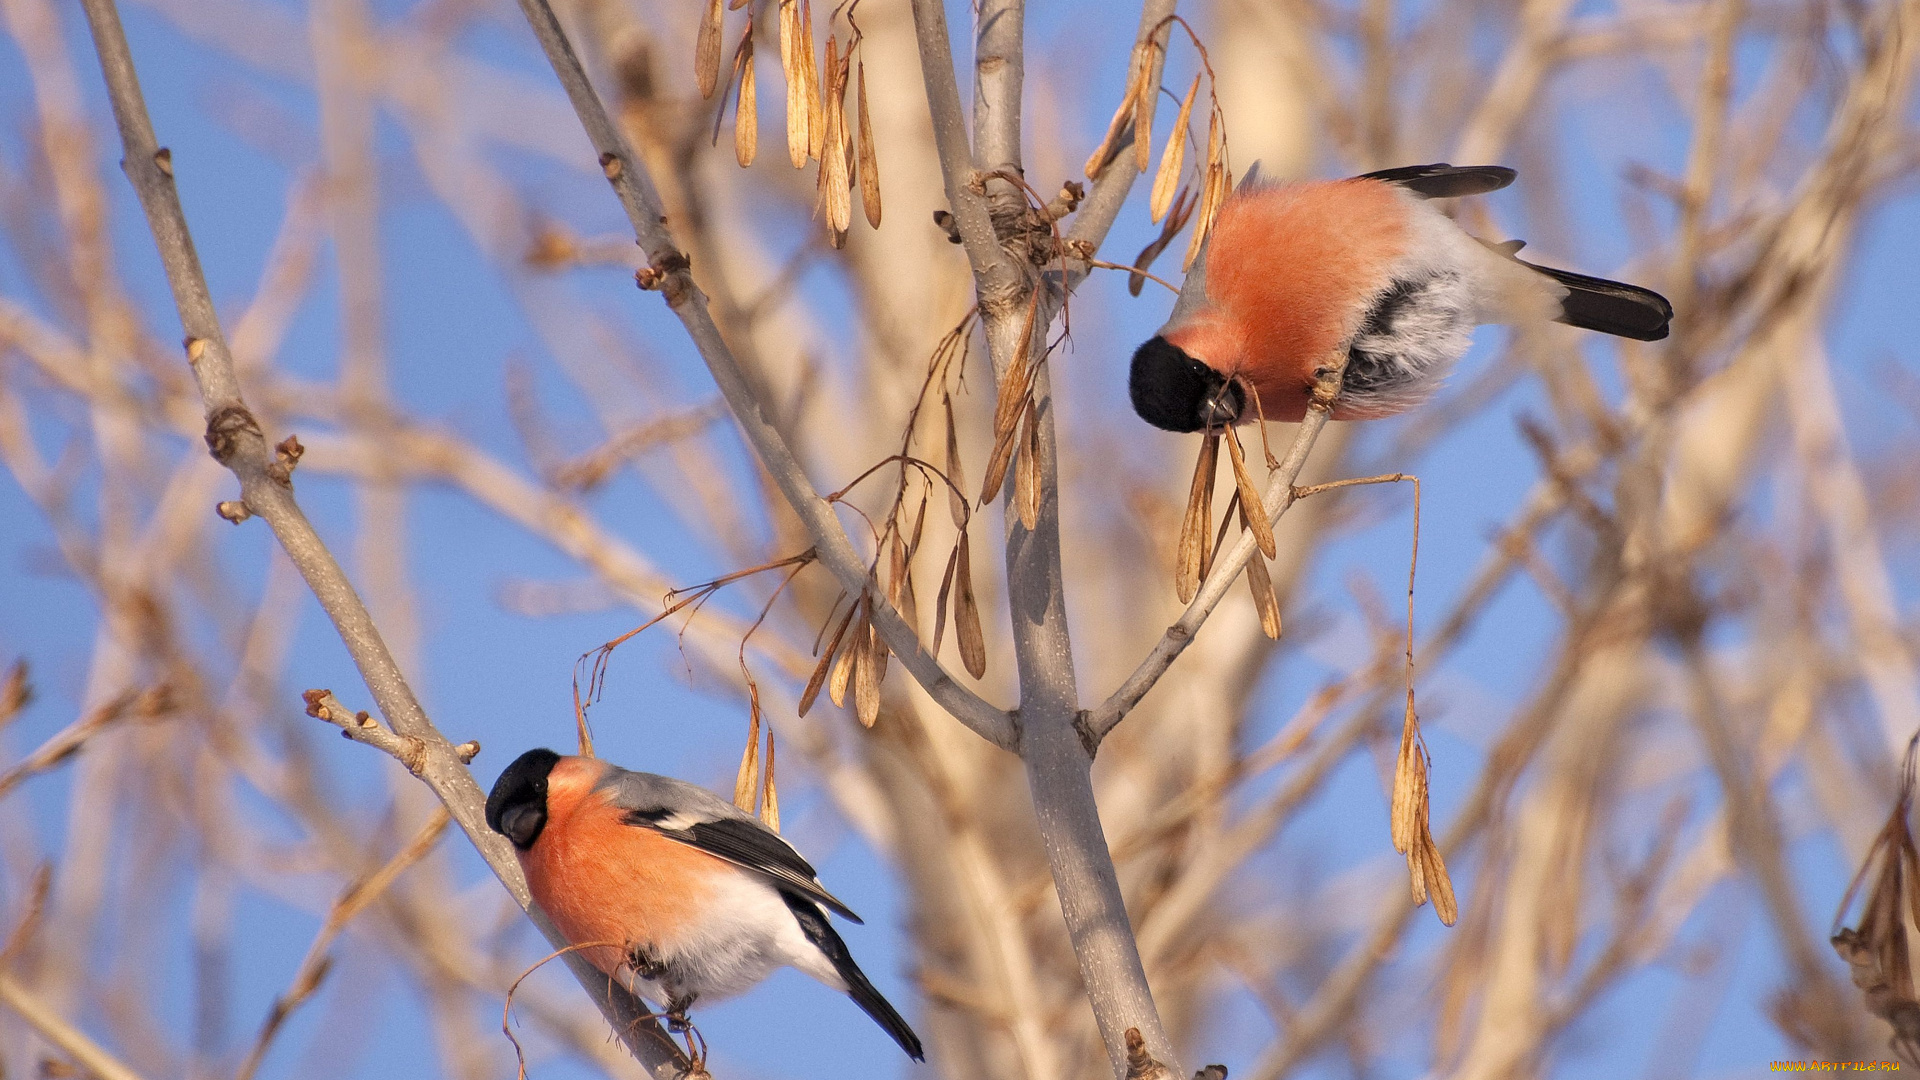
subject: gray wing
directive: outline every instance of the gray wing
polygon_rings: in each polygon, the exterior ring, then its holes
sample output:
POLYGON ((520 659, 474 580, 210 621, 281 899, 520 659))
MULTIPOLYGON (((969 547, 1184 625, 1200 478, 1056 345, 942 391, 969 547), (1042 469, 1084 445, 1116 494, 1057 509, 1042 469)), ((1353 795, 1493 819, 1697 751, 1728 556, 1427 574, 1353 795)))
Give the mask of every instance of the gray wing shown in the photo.
POLYGON ((779 889, 820 904, 858 924, 863 920, 819 883, 815 869, 778 834, 703 787, 669 777, 614 768, 599 785, 615 791, 614 803, 625 811, 623 820, 629 825, 651 829, 668 838, 706 852, 769 879, 779 889))

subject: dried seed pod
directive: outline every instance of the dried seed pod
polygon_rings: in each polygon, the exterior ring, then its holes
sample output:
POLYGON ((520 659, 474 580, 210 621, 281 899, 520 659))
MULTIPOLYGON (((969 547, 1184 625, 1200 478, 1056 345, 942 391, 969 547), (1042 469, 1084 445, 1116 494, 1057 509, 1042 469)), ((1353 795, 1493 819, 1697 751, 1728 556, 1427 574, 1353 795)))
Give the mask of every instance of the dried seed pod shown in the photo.
POLYGON ((951 516, 956 528, 965 529, 969 516, 969 508, 963 493, 967 488, 958 443, 957 425, 950 395, 943 391, 942 399, 946 425, 946 456, 943 466, 948 482, 948 492, 951 516))
POLYGON ((885 647, 879 643, 877 634, 868 619, 865 633, 856 637, 850 652, 860 653, 853 666, 853 683, 856 716, 863 727, 871 728, 877 720, 880 702, 880 684, 883 674, 885 647))
POLYGON ((1018 419, 1023 413, 1015 412, 1015 425, 1002 436, 997 437, 988 462, 980 499, 983 506, 997 498, 1017 444, 1018 419))
MULTIPOLYGON (((919 625, 917 609, 917 596, 914 584, 911 560, 912 556, 912 547, 918 544, 908 547, 908 562, 902 579, 899 599, 894 603, 903 620, 911 627, 917 629, 919 625)), ((923 502, 920 520, 924 520, 925 506, 923 502)))
POLYGON ((1237 434, 1231 426, 1225 431, 1229 455, 1241 504, 1245 513, 1244 518, 1258 545, 1260 552, 1270 559, 1276 557, 1277 549, 1264 504, 1247 468, 1237 434))
POLYGON ((1163 222, 1160 235, 1142 249, 1133 264, 1134 270, 1128 277, 1128 289, 1130 296, 1139 296, 1153 262, 1160 256, 1179 232, 1187 223, 1197 205, 1198 197, 1191 185, 1182 188, 1174 200, 1167 216, 1163 222))
POLYGON ((737 774, 733 798, 734 805, 743 812, 754 813, 756 792, 760 785, 759 751, 762 721, 757 685, 749 677, 748 684, 750 711, 750 724, 749 735, 737 774))
POLYGON ((1139 75, 1140 88, 1135 97, 1134 126, 1134 155, 1137 172, 1145 174, 1151 162, 1151 127, 1158 99, 1158 88, 1154 80, 1153 64, 1161 53, 1161 46, 1150 38, 1144 45, 1142 69, 1139 75))
POLYGON ((839 622, 826 649, 822 653, 798 703, 797 714, 804 717, 810 709, 827 679, 843 640, 857 609, 855 605, 850 607, 839 622))
POLYGON ((955 608, 956 639, 966 668, 975 679, 983 677, 986 670, 986 655, 979 613, 971 582, 970 557, 966 533, 962 533, 957 547, 958 561, 956 576, 957 594, 955 608))
MULTIPOLYGON (((1245 573, 1261 623, 1263 633, 1272 640, 1278 640, 1282 631, 1281 618, 1265 557, 1256 550, 1247 561, 1245 573)), ((1247 521, 1246 505, 1243 500, 1238 507, 1243 524, 1247 521)))
POLYGON ((895 528, 888 533, 887 549, 888 555, 888 599, 898 609, 901 593, 906 578, 907 568, 906 546, 899 529, 895 528))
POLYGON ((876 625, 870 627, 869 655, 862 660, 862 669, 871 668, 873 681, 876 691, 883 686, 888 666, 890 651, 876 625))
POLYGON ((813 48, 811 9, 811 0, 800 0, 800 19, 797 27, 796 44, 800 49, 805 79, 805 91, 807 96, 808 152, 810 157, 820 161, 825 138, 824 105, 822 97, 821 75, 813 48))
POLYGON ((1029 308, 1019 343, 998 388, 994 422, 994 447, 988 463, 981 499, 983 504, 992 502, 998 496, 1007 468, 1017 444, 1015 440, 1019 422, 1024 413, 1031 382, 1030 353, 1038 315, 1038 289, 1031 294, 1029 308))
POLYGON ((828 81, 822 106, 824 119, 821 145, 819 182, 825 216, 833 247, 843 247, 851 221, 851 183, 846 155, 840 151, 845 126, 843 69, 837 58, 836 39, 831 35, 827 41, 825 55, 828 81))
MULTIPOLYGON (((947 620, 949 598, 961 552, 957 544, 952 550, 942 578, 941 586, 937 595, 933 641, 931 652, 938 657, 942 643, 947 620)), ((963 540, 966 534, 962 532, 961 536, 963 540)))
POLYGON ((854 607, 855 615, 850 634, 834 666, 828 685, 829 696, 835 706, 844 706, 846 691, 863 652, 866 638, 870 628, 870 618, 867 599, 863 596, 854 607))
POLYGON ((1201 81, 1201 75, 1197 72, 1189 90, 1183 100, 1160 163, 1150 195, 1150 220, 1158 223, 1170 208, 1181 174, 1192 107, 1201 81))
POLYGON ((780 817, 775 774, 775 738, 770 726, 767 735, 765 774, 759 813, 760 819, 769 828, 778 834, 780 827, 780 817))
POLYGON ((1111 120, 1105 136, 1084 165, 1084 174, 1090 179, 1096 178, 1112 157, 1121 136, 1133 123, 1136 102, 1148 75, 1142 63, 1145 52, 1137 44, 1130 56, 1128 80, 1122 99, 1111 120))
MULTIPOLYGON (((910 560, 917 555, 923 533, 929 501, 929 492, 923 489, 911 536, 907 543, 907 556, 910 560)), ((909 575, 908 584, 910 590, 911 586, 911 578, 909 575)))
POLYGON ((804 168, 809 156, 810 133, 808 129, 809 113, 806 83, 806 63, 800 57, 799 0, 781 0, 779 11, 781 54, 786 91, 786 126, 790 163, 796 168, 804 168))
POLYGON ((751 166, 757 154, 757 101, 755 75, 751 39, 749 35, 742 47, 741 70, 736 112, 734 139, 737 163, 743 168, 751 166))
POLYGON ((1210 556, 1209 539, 1212 525, 1211 502, 1216 477, 1219 434, 1210 430, 1204 437, 1197 460, 1176 554, 1176 592, 1182 604, 1191 602, 1206 574, 1210 556))
POLYGON ((1022 526, 1030 533, 1037 527, 1041 495, 1041 478, 1037 408, 1030 396, 1027 402, 1023 427, 1024 436, 1018 458, 1015 488, 1015 503, 1022 526))
POLYGON ((1407 715, 1403 723, 1403 736, 1397 758, 1390 819, 1392 841, 1396 850, 1407 854, 1412 848, 1427 799, 1426 762, 1420 750, 1417 727, 1410 699, 1407 715))
MULTIPOLYGON (((897 528, 889 534, 888 555, 889 560, 887 589, 889 601, 909 626, 917 626, 916 614, 912 611, 913 599, 909 547, 897 528)), ((921 509, 924 516, 924 501, 921 509)))
POLYGON ((858 127, 858 173, 862 196, 863 210, 871 228, 879 228, 882 218, 882 208, 877 153, 873 136, 862 60, 858 67, 857 84, 858 127))
POLYGON ((717 87, 722 47, 723 0, 709 0, 700 24, 696 43, 695 60, 697 82, 703 98, 710 98, 717 87))
POLYGON ((1182 269, 1190 269, 1205 243, 1221 203, 1227 195, 1224 138, 1220 129, 1220 112, 1215 108, 1210 116, 1207 156, 1199 206, 1182 269))
POLYGON ((1441 853, 1428 828, 1423 828, 1421 849, 1424 856, 1424 875, 1431 890, 1436 915, 1445 926, 1453 926, 1458 920, 1458 911, 1456 897, 1441 853))
POLYGON ((1212 201, 1203 227, 1210 232, 1216 221, 1220 210, 1231 193, 1231 173, 1227 157, 1226 138, 1220 111, 1215 110, 1210 121, 1209 137, 1210 147, 1215 144, 1214 136, 1217 131, 1217 151, 1210 149, 1209 158, 1209 177, 1213 186, 1212 201))

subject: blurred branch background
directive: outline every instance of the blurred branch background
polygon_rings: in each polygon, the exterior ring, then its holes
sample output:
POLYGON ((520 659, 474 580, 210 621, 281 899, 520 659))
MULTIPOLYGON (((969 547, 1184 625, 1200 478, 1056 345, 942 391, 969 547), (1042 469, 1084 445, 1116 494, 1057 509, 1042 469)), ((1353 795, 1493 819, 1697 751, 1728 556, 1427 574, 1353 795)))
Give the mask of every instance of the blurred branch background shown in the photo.
MULTIPOLYGON (((1225 1061, 1237 1076, 1733 1075, 1778 1059, 1892 1056, 1826 941, 1832 909, 1894 804, 1897 752, 1920 723, 1913 640, 1916 419, 1914 106, 1920 3, 1215 0, 1184 11, 1210 46, 1236 162, 1286 177, 1436 160, 1516 165, 1519 184, 1460 213, 1482 235, 1525 237, 1542 260, 1645 282, 1675 301, 1676 336, 1653 346, 1488 330, 1441 400, 1401 421, 1332 426, 1307 469, 1309 481, 1405 470, 1425 480, 1417 654, 1439 836, 1463 903, 1452 931, 1413 910, 1385 818, 1402 703, 1395 598, 1405 575, 1412 493, 1387 486, 1315 495, 1283 519, 1274 571, 1287 633, 1271 644, 1241 589, 1102 750, 1094 780, 1157 1004, 1188 1062, 1225 1061)), ((442 843, 400 870, 339 932, 314 988, 302 959, 349 888, 398 860, 438 808, 411 776, 301 714, 302 688, 354 684, 344 653, 265 530, 214 516, 233 484, 201 443, 202 416, 76 9, 50 0, 3 0, 0 25, 0 662, 26 665, 0 692, 1 1064, 9 1077, 106 1068, 12 1002, 19 993, 142 1077, 233 1077, 279 1001, 300 999, 260 1054, 258 1075, 511 1077, 514 1057, 497 1025, 504 988, 546 949, 468 849, 442 843)), ((449 738, 480 740, 482 779, 530 745, 570 746, 573 659, 658 612, 667 589, 800 552, 808 541, 727 423, 697 358, 663 306, 632 294, 638 252, 515 9, 489 0, 137 0, 124 14, 251 405, 271 430, 301 436, 300 492, 449 738)), ((829 247, 812 173, 787 164, 777 38, 759 41, 760 154, 746 170, 692 70, 701 5, 582 0, 556 5, 652 175, 724 335, 820 490, 836 489, 897 448, 935 347, 973 303, 966 259, 932 220, 945 205, 907 3, 865 0, 857 14, 885 216, 829 247)), ((838 587, 818 568, 800 574, 743 653, 779 741, 784 829, 869 922, 851 947, 928 1038, 931 1068, 955 1077, 1100 1078, 1106 1067, 1014 758, 967 732, 896 672, 871 731, 838 707, 795 712, 838 587)), ((1072 301, 1072 342, 1053 354, 1068 598, 1086 698, 1104 696, 1179 614, 1171 572, 1193 441, 1147 429, 1125 405, 1124 361, 1168 307, 1101 272, 1072 301)), ((620 651, 593 721, 603 757, 727 789, 748 727, 740 639, 776 583, 753 580, 620 651)), ((1122 90, 1136 14, 1089 3, 1029 13, 1026 181, 1043 195, 1076 178, 1122 90)), ((719 1077, 894 1070, 897 1053, 836 997, 794 976, 700 1017, 719 1077)), ((535 1077, 639 1076, 574 983, 553 971, 522 985, 515 1011, 535 1077)), ((991 451, 992 375, 975 340, 954 405, 960 458, 976 483, 991 451)), ((974 558, 989 659, 983 697, 1015 696, 999 567, 974 558)), ((1141 183, 1102 256, 1122 263, 1154 236, 1141 183)), ((953 530, 935 502, 917 580, 936 582, 953 530)), ((1164 83, 1178 95, 1197 63, 1176 36, 1164 83)), ((879 520, 890 493, 871 480, 848 500, 879 520)), ((946 420, 927 415, 915 445, 938 459, 946 420)), ((921 584, 917 619, 931 641, 933 587, 921 584)), ((959 49, 971 11, 949 8, 959 49)))

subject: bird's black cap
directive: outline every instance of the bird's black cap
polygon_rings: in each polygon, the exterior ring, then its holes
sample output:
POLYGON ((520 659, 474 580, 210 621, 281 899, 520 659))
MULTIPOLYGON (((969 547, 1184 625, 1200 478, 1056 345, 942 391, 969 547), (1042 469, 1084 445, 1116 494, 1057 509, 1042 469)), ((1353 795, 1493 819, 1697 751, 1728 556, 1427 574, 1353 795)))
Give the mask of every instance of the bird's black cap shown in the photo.
POLYGON ((507 837, 520 850, 530 849, 547 822, 546 804, 548 776, 561 756, 549 749, 539 748, 525 752, 504 770, 497 780, 486 803, 485 820, 490 828, 507 837))
POLYGON ((1160 336, 1155 336, 1138 348, 1132 359, 1129 382, 1130 398, 1138 415, 1152 425, 1173 432, 1192 432, 1236 422, 1244 407, 1244 394, 1239 386, 1160 336))

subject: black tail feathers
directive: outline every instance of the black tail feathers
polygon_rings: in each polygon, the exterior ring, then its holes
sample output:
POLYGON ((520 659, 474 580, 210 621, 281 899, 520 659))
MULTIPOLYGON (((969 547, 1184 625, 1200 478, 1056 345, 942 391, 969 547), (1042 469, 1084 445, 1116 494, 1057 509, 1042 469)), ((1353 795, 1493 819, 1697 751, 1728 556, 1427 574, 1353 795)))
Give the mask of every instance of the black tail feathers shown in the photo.
POLYGON ((843 949, 835 964, 848 985, 848 993, 852 1000, 892 1037, 901 1048, 915 1061, 925 1061, 921 1041, 905 1020, 867 979, 843 949))
POLYGON ((807 938, 825 954, 847 986, 847 995, 871 1018, 915 1061, 925 1061, 922 1042, 905 1020, 870 982, 854 961, 844 942, 829 923, 826 916, 815 902, 782 891, 782 896, 795 916, 807 938))
POLYGON ((1667 299, 1650 290, 1629 284, 1602 279, 1516 260, 1558 282, 1570 291, 1562 300, 1563 313, 1558 321, 1577 327, 1641 341, 1655 341, 1667 338, 1673 311, 1667 299))

